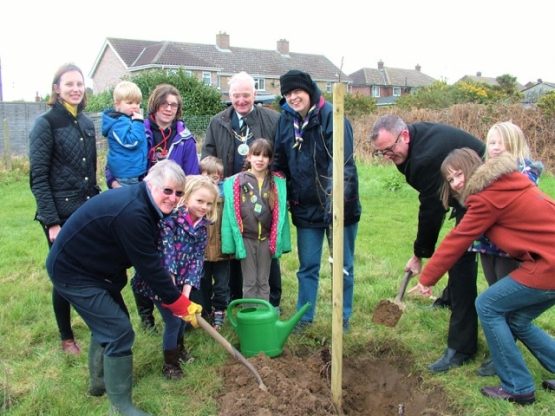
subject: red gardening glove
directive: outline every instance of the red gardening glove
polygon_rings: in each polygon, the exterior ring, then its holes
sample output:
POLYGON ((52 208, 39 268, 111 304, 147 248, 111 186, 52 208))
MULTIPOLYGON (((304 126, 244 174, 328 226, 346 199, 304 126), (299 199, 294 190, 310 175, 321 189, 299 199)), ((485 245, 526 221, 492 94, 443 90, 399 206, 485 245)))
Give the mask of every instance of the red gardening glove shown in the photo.
POLYGON ((183 319, 187 322, 191 323, 192 326, 196 328, 199 326, 196 317, 197 312, 200 314, 202 310, 202 306, 191 301, 182 294, 175 302, 170 304, 166 304, 162 303, 162 305, 171 311, 174 315, 183 319))
POLYGON ((179 295, 181 296, 174 302, 169 304, 162 303, 162 306, 168 309, 176 316, 180 318, 188 314, 187 309, 191 302, 188 298, 183 295, 179 295))

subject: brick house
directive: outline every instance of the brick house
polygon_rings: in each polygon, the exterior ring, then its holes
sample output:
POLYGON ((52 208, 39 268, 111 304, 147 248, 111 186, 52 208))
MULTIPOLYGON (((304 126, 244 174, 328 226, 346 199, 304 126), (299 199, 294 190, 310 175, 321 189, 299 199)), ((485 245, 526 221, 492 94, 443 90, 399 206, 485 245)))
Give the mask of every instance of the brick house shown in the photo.
POLYGON ((384 62, 379 60, 377 69, 373 68, 362 68, 348 76, 352 82, 351 92, 375 98, 378 106, 393 105, 400 96, 412 93, 419 88, 430 85, 437 80, 423 73, 422 74, 420 65, 416 65, 414 69, 405 69, 385 67, 384 62))
MULTIPOLYGON (((97 93, 112 87, 125 75, 132 75, 144 70, 155 69, 175 70, 181 68, 187 73, 220 90, 224 100, 227 96, 229 78, 237 72, 245 71, 255 78, 258 98, 266 97, 270 101, 280 94, 279 77, 291 69, 298 69, 309 73, 322 91, 332 91, 333 85, 339 78, 340 70, 326 56, 291 52, 287 39, 278 39, 275 50, 264 50, 231 46, 229 34, 220 32, 216 36, 216 45, 166 41, 157 41, 111 38, 106 39, 90 72, 90 77, 93 81, 93 91, 97 93)), ((340 79, 348 85, 351 80, 341 72, 340 79)))

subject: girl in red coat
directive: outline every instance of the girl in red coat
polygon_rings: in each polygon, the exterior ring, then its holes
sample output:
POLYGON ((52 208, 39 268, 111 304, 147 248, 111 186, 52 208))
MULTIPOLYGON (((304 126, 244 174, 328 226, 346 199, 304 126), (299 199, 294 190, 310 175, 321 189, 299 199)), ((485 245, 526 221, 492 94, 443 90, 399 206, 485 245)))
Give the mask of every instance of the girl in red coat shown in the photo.
MULTIPOLYGON (((487 397, 507 400, 521 404, 532 404, 535 400, 535 390, 534 381, 515 342, 514 337, 520 340, 548 371, 555 372, 555 339, 531 322, 555 304, 555 201, 540 191, 526 176, 519 172, 514 157, 506 153, 484 163, 472 149, 463 148, 452 151, 444 161, 441 168, 445 181, 467 208, 464 218, 445 238, 425 267, 415 288, 425 295, 430 295, 432 287, 467 249, 476 238, 483 234, 498 247, 520 262, 519 267, 484 291, 476 300, 476 307, 497 373, 501 381, 500 386, 484 387, 480 391, 487 397)), ((555 380, 547 380, 542 384, 546 389, 555 390, 555 380)))

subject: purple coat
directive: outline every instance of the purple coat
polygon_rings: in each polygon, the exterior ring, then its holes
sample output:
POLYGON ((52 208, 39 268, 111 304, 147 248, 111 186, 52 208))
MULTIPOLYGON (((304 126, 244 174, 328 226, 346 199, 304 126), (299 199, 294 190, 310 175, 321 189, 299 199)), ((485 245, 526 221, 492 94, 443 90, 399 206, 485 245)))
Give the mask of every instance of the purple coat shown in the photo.
MULTIPOLYGON (((175 121, 175 132, 170 139, 167 158, 174 161, 182 167, 186 175, 200 174, 199 164, 196 146, 196 139, 182 120, 175 121)), ((144 122, 149 152, 148 168, 152 167, 151 150, 154 145, 154 136, 152 130, 152 122, 149 117, 144 122)))

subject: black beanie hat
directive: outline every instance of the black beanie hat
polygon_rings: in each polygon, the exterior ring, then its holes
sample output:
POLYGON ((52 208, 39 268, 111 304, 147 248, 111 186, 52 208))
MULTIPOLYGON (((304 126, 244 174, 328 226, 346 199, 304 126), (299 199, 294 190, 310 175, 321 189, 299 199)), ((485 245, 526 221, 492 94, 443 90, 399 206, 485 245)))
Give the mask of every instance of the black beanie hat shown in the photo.
POLYGON ((309 74, 298 70, 290 70, 285 74, 280 77, 280 81, 281 95, 284 96, 291 91, 295 89, 300 89, 306 91, 309 95, 311 99, 315 92, 315 87, 311 77, 309 74))

